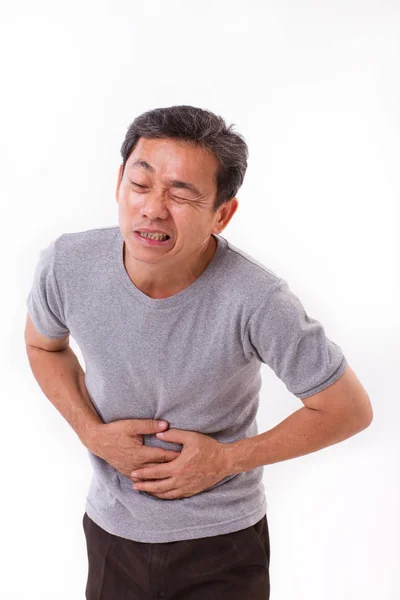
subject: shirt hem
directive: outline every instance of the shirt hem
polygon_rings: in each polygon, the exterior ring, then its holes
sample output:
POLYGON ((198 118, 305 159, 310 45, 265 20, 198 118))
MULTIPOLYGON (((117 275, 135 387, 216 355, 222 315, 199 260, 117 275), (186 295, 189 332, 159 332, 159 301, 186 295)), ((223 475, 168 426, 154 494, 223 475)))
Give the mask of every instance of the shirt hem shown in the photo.
POLYGON ((267 506, 265 495, 263 501, 255 510, 237 519, 212 524, 204 526, 186 527, 180 530, 166 531, 152 531, 144 533, 140 533, 136 532, 128 537, 125 529, 124 533, 117 527, 110 528, 101 515, 96 510, 89 500, 86 500, 85 510, 88 515, 95 523, 109 534, 139 542, 150 543, 162 543, 196 539, 215 536, 235 532, 249 527, 257 523, 266 513, 267 506))

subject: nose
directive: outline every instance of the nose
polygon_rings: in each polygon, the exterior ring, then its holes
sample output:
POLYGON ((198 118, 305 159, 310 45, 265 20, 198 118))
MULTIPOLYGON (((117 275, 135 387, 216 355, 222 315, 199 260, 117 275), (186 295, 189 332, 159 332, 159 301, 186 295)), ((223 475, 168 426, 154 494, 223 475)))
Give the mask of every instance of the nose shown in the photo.
POLYGON ((155 221, 157 218, 164 219, 168 216, 168 210, 165 202, 164 195, 162 191, 156 191, 152 190, 152 191, 144 195, 143 200, 140 211, 142 217, 148 217, 149 221, 155 221))

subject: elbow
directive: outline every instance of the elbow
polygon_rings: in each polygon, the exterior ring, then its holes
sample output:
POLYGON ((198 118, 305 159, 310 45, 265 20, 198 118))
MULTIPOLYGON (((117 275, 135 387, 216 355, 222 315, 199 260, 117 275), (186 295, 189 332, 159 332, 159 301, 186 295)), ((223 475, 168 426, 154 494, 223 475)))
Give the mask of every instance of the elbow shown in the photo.
POLYGON ((341 431, 345 439, 357 434, 366 429, 371 425, 374 416, 372 407, 370 401, 365 401, 360 405, 349 407, 345 411, 341 411, 337 415, 337 425, 338 431, 341 431))
POLYGON ((374 416, 372 405, 369 396, 367 396, 367 398, 363 406, 363 415, 366 423, 364 428, 366 428, 370 426, 373 420, 374 416))
POLYGON ((373 420, 374 416, 372 407, 371 404, 367 412, 366 410, 365 421, 366 423, 364 429, 365 429, 370 426, 373 420))
POLYGON ((364 402, 362 407, 357 411, 357 415, 353 417, 354 427, 355 429, 354 434, 358 433, 368 428, 372 423, 374 416, 373 409, 368 397, 368 402, 364 402))

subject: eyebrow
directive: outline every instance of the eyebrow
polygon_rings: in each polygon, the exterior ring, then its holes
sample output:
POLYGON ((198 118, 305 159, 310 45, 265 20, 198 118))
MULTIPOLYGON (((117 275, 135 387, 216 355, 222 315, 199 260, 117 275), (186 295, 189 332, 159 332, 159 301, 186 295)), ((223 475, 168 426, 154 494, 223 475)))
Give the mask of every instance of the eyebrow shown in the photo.
MULTIPOLYGON (((187 189, 193 192, 198 195, 201 195, 201 192, 192 184, 188 182, 172 179, 167 182, 173 187, 187 189)), ((146 161, 142 159, 138 159, 128 167, 131 169, 136 166, 139 166, 150 172, 155 173, 155 168, 146 161)))

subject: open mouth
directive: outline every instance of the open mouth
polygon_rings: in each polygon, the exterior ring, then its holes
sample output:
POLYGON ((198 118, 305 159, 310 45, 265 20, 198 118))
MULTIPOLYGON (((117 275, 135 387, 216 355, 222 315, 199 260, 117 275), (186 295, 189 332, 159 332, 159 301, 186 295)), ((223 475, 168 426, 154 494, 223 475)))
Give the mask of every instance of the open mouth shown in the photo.
POLYGON ((143 243, 150 245, 167 245, 171 241, 171 237, 167 234, 156 234, 152 235, 148 232, 134 231, 134 236, 138 239, 143 243))

